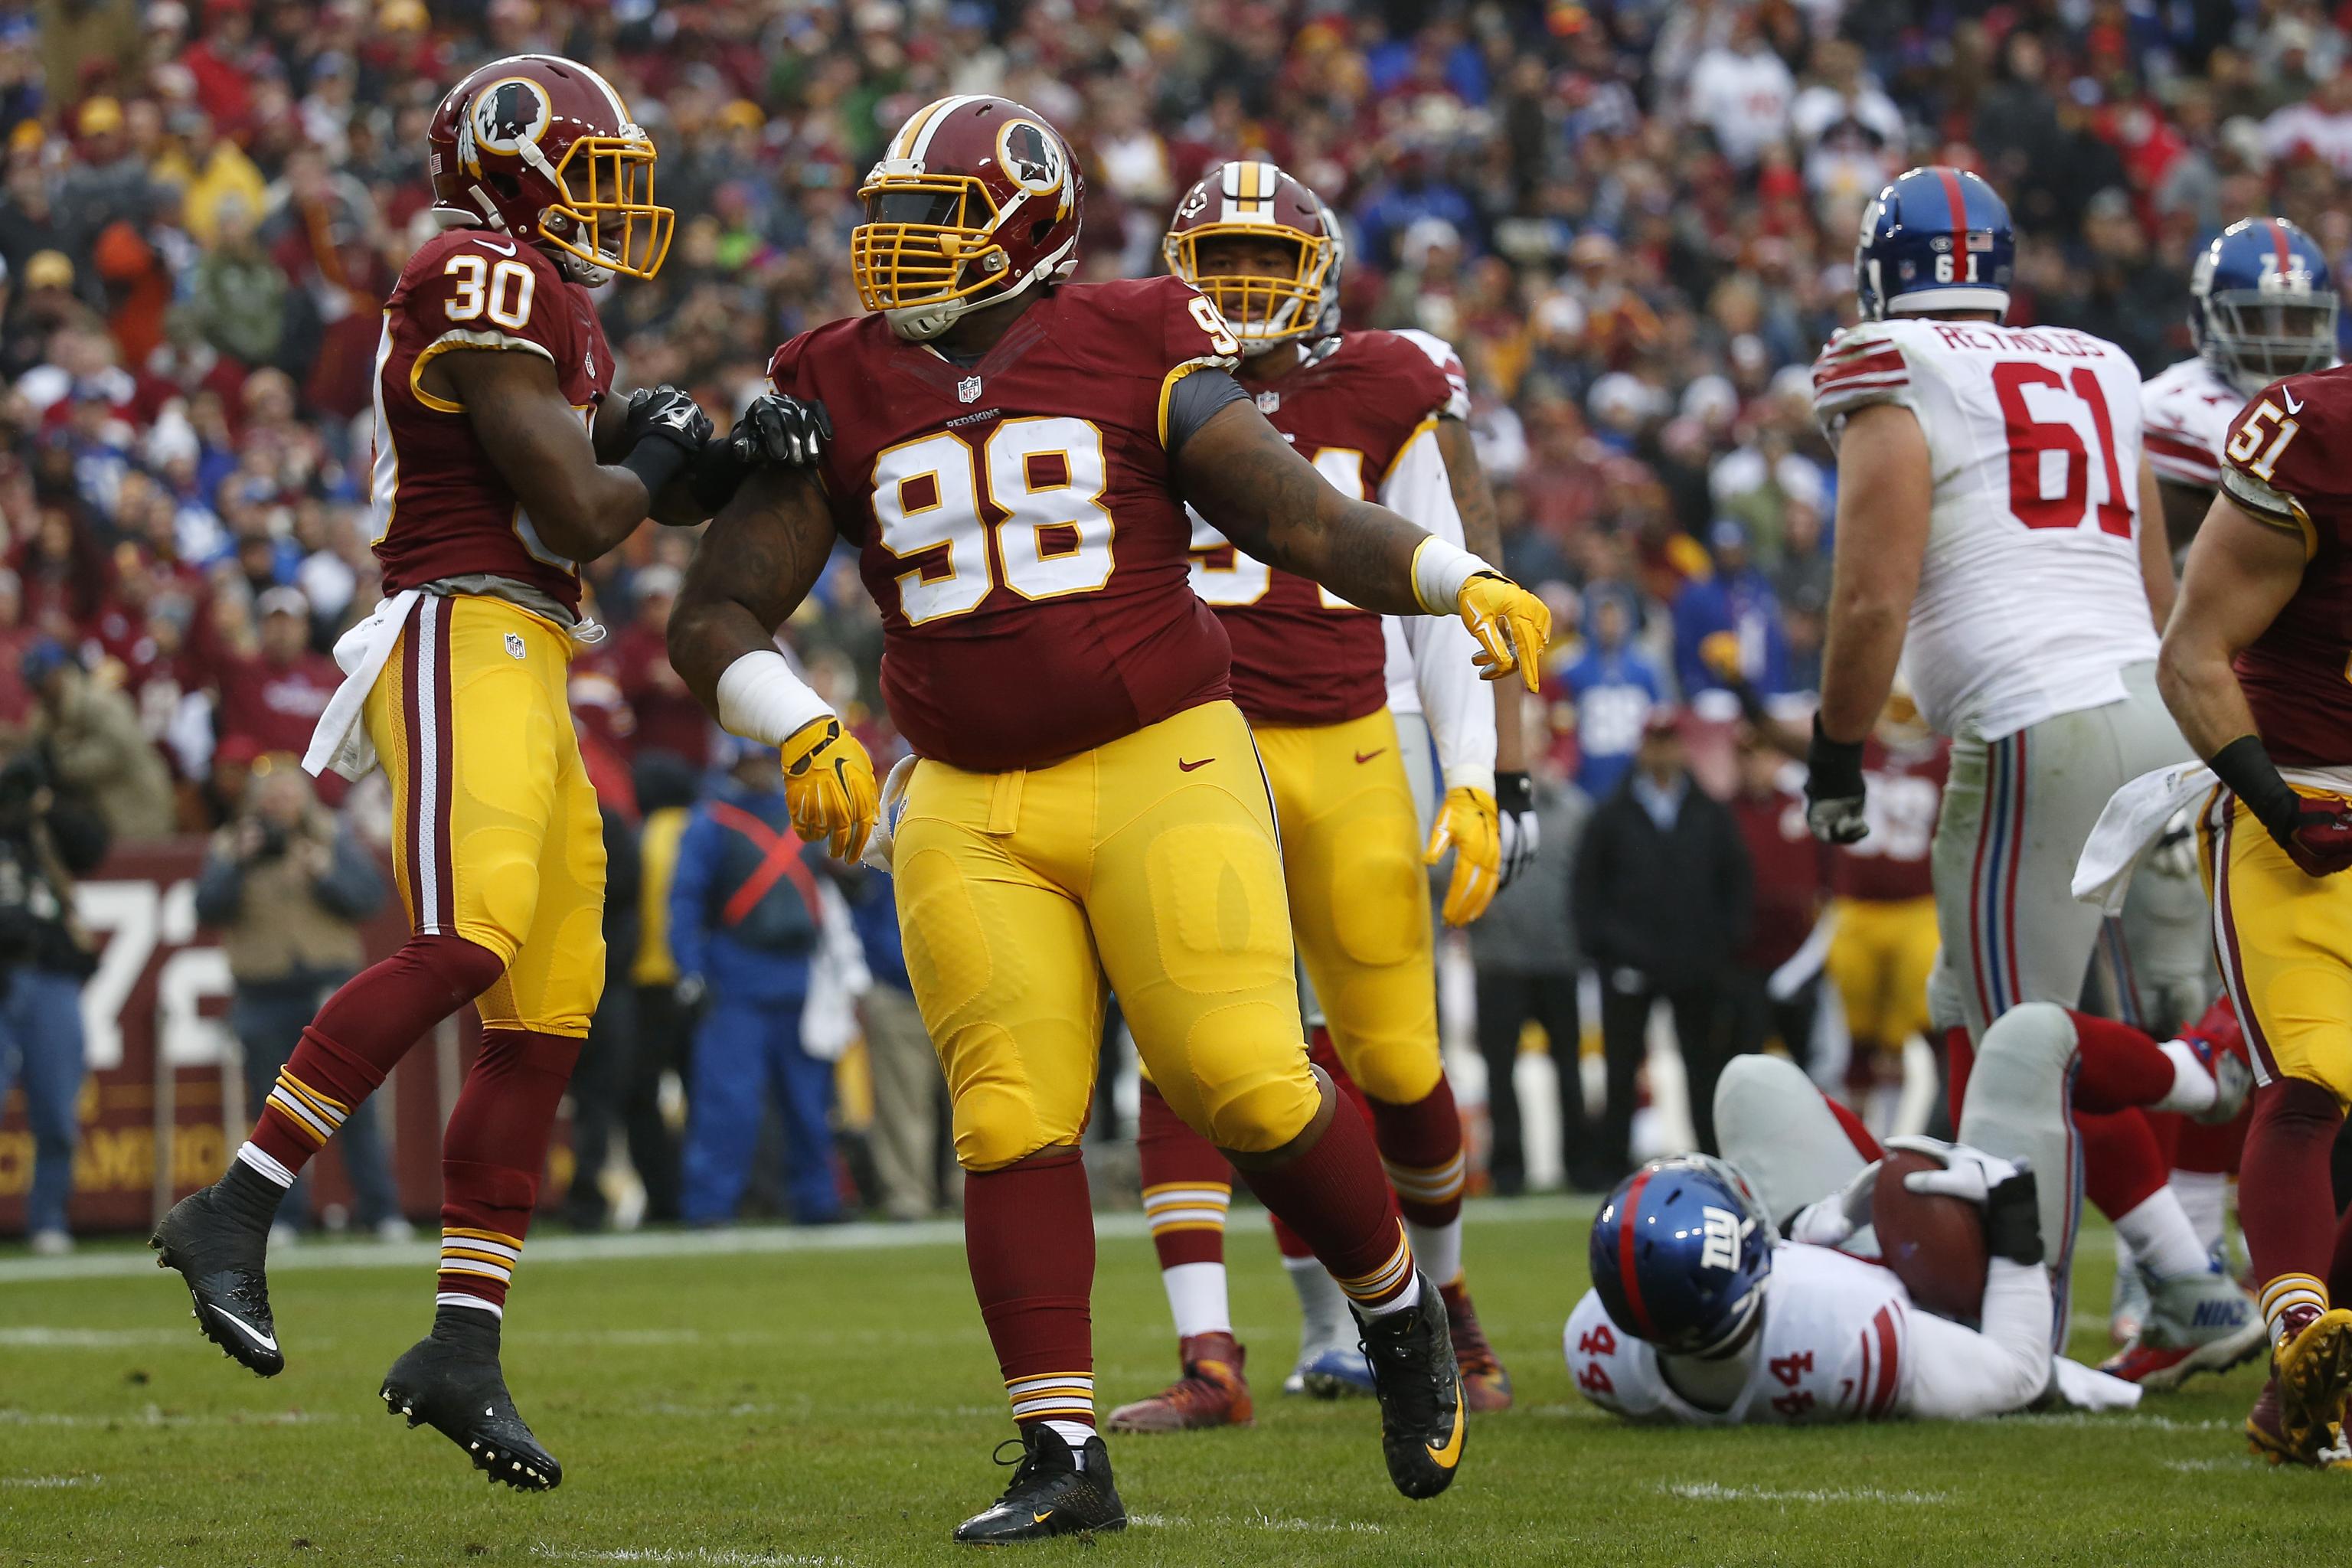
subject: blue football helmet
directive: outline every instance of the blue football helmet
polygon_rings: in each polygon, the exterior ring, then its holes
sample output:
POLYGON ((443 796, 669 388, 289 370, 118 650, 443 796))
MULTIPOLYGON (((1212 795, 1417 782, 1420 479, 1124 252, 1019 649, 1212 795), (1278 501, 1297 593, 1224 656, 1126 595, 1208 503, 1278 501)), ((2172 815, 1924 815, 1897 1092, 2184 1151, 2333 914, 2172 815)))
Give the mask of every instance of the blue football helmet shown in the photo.
POLYGON ((1608 1315, 1620 1328, 1668 1354, 1721 1355, 1738 1347, 1761 1317, 1775 1236, 1766 1210, 1744 1175, 1725 1161, 1696 1153, 1653 1161, 1621 1183, 1603 1204, 1590 1236, 1590 1273, 1608 1315))
POLYGON ((2238 221, 2217 237, 2197 260, 2191 278, 2190 332, 2200 357, 2242 394, 2251 396, 2276 379, 2329 366, 2336 362, 2338 299, 2322 247, 2295 224, 2278 217, 2256 217, 2238 221))
POLYGON ((1862 316, 1870 320, 1944 310, 1991 310, 2005 318, 2015 259, 2015 242, 2010 213, 2000 197, 1979 175, 1945 165, 1910 169, 1884 188, 1864 209, 1855 255, 1856 292, 1862 316))

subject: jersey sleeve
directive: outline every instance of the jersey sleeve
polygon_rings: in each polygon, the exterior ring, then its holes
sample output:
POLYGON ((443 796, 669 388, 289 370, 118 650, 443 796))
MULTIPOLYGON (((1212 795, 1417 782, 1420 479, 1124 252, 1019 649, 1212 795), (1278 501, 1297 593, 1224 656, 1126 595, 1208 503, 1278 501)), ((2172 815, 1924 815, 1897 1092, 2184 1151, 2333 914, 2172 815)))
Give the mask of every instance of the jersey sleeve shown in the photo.
POLYGON ((2331 470, 2328 456, 2352 418, 2352 386, 2336 373, 2320 373, 2275 383, 2247 404, 2232 420, 2222 455, 2221 488, 2250 517, 2301 536, 2308 554, 2317 545, 2312 513, 2344 496, 2346 488, 2331 470))
POLYGON ((442 412, 460 412, 461 405, 424 391, 423 370, 438 354, 457 350, 511 351, 536 354, 562 370, 577 360, 572 304, 551 266, 513 241, 496 242, 486 234, 457 235, 436 255, 428 253, 400 291, 397 305, 413 324, 422 345, 410 368, 410 386, 423 404, 442 412))
POLYGON ((1420 348, 1444 377, 1447 388, 1445 401, 1437 410, 1444 416, 1466 421, 1470 416, 1472 408, 1465 367, 1454 349, 1447 341, 1420 329, 1402 329, 1396 334, 1420 348))
POLYGON ((2210 489, 2219 487, 2221 478, 2221 463, 2205 431, 2193 426, 2185 418, 2184 400, 2178 393, 2160 391, 2153 382, 2146 388, 2143 445, 2151 468, 2159 479, 2196 489, 2210 489))
POLYGON ((1171 277, 1149 280, 1160 297, 1154 303, 1160 317, 1163 374, 1159 395, 1158 432, 1162 447, 1170 447, 1169 405, 1175 386, 1194 371, 1210 368, 1231 372, 1239 364, 1239 346, 1214 305, 1190 285, 1171 277))
POLYGON ((1847 416, 1860 408, 1886 402, 1916 407, 1915 368, 1901 340, 1882 323, 1863 323, 1842 331, 1823 347, 1811 370, 1815 415, 1824 430, 1834 437, 1847 416))
POLYGON ((768 379, 772 390, 782 395, 803 397, 814 395, 813 391, 801 385, 803 349, 808 338, 808 333, 803 333, 779 346, 772 357, 768 369, 768 379))

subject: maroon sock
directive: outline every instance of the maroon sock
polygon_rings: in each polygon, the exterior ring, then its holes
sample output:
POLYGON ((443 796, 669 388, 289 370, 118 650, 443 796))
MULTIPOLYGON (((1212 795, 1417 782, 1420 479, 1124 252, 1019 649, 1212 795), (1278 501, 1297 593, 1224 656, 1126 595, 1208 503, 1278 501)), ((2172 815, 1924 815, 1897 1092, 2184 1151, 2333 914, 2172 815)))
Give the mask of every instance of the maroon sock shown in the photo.
POLYGON ((1376 1144, 1405 1218, 1416 1225, 1437 1228, 1459 1218, 1467 1166, 1461 1121, 1449 1082, 1441 1075, 1430 1094, 1406 1106, 1369 1100, 1376 1144))
POLYGON ((1050 1418, 1095 1425, 1089 1297, 1095 1265, 1095 1236, 1086 1173, 1077 1149, 1065 1148, 1040 1154, 1007 1169, 968 1173, 964 1199, 968 1263, 982 1316, 995 1351, 1016 1422, 1024 1425, 1050 1418))
POLYGON ((2073 1105, 2080 1110, 2108 1111, 2152 1105, 2170 1092, 2176 1077, 2175 1065, 2150 1036, 2127 1025, 2069 1009, 2077 1037, 2078 1059, 2073 1091, 2073 1105))
POLYGON ((483 1306, 501 1310, 530 1220, 546 1161, 553 1122, 582 1046, 579 1038, 517 1029, 487 1029, 444 1133, 442 1233, 437 1299, 445 1304, 483 1306))
POLYGON ((2337 1228, 2331 1187, 2331 1152, 2343 1118, 2334 1092, 2308 1080, 2286 1078, 2257 1088, 2242 1163, 2240 1218, 2265 1317, 2275 1333, 2283 1315, 2297 1307, 2326 1307, 2326 1285, 2337 1250, 2337 1228))
POLYGON ((1855 1152, 1867 1163, 1882 1159, 1885 1152, 1856 1114, 1843 1103, 1824 1095, 1824 1104, 1838 1122, 1855 1152))
POLYGON ((1413 1278, 1413 1259, 1395 1195, 1382 1172, 1378 1152, 1364 1120, 1339 1108, 1313 1146, 1278 1168, 1244 1171, 1244 1179, 1267 1209, 1290 1225, 1359 1306, 1378 1307, 1400 1296, 1413 1278))
POLYGON ((2074 1121, 2082 1150, 2084 1196, 2111 1221, 2131 1211, 2166 1184, 2170 1166, 2144 1112, 2128 1109, 2111 1112, 2075 1111, 2074 1121))
POLYGON ((1148 1081, 1141 1087, 1136 1139, 1143 1206, 1161 1269, 1187 1264, 1223 1262, 1225 1214, 1230 1202, 1233 1174, 1230 1163, 1208 1139, 1184 1123, 1148 1081))
POLYGON ((425 1033, 485 992, 503 973, 504 964, 495 952, 459 937, 417 934, 392 955, 348 981, 331 996, 304 1032, 261 1110, 251 1136, 254 1145, 289 1172, 298 1172, 425 1033))
POLYGON ((2210 1173, 2237 1173, 2251 1118, 2251 1106, 2231 1121, 2221 1124, 2201 1124, 2183 1118, 2179 1132, 2173 1157, 2176 1170, 2210 1173))

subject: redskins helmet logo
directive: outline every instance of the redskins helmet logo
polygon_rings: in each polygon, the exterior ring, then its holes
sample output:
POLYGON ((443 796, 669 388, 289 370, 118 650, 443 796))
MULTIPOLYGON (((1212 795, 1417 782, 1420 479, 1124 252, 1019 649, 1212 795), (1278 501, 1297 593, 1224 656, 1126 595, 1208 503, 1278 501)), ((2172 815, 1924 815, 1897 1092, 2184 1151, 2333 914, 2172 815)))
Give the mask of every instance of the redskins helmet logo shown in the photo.
POLYGON ((467 110, 460 133, 460 162, 474 170, 483 151, 513 156, 526 144, 537 145, 551 122, 551 104, 542 86, 527 77, 510 77, 490 83, 476 94, 467 110))
POLYGON ((1066 177, 1066 163, 1058 139, 1034 121, 1017 119, 1008 121, 997 135, 997 158, 1001 166, 1019 187, 1033 195, 1046 195, 1062 189, 1066 177))

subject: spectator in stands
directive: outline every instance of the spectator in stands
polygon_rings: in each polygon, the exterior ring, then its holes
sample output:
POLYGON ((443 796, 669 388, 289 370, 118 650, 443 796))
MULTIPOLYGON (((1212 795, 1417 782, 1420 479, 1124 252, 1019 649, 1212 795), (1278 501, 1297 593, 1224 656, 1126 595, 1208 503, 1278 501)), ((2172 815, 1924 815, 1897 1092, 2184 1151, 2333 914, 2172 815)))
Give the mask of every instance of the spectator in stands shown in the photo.
POLYGON ((667 624, 682 579, 677 568, 656 563, 635 574, 635 614, 614 640, 621 691, 637 721, 634 742, 637 755, 664 752, 698 770, 710 761, 711 727, 708 715, 670 665, 667 649, 667 624))
POLYGON ((1645 1058, 1650 1016, 1660 1001, 1670 1007, 1688 1090, 1690 1113, 1700 1149, 1714 1153, 1713 1089, 1726 1058, 1726 989, 1729 963, 1747 938, 1754 899, 1750 861, 1730 811, 1700 789, 1687 770, 1678 713, 1657 708, 1645 722, 1634 767, 1612 795, 1597 804, 1582 835, 1572 875, 1571 906, 1576 931, 1600 978, 1608 1099, 1602 1122, 1602 1175, 1612 1184, 1631 1167, 1631 1132, 1637 1077, 1645 1058))
POLYGON ((833 1154, 834 1066, 803 1048, 802 1015, 810 996, 811 957, 818 940, 821 900, 813 868, 821 863, 822 847, 803 845, 793 831, 772 747, 730 739, 730 766, 715 791, 697 807, 678 844, 670 895, 668 940, 677 963, 681 999, 704 1010, 696 1033, 683 1163, 682 1215, 692 1225, 719 1225, 732 1220, 748 1178, 763 1109, 772 1101, 782 1119, 786 1193, 795 1224, 829 1224, 843 1218, 833 1154))
POLYGON ((573 1174, 562 1204, 567 1222, 581 1231, 602 1230, 609 1220, 611 1205, 604 1186, 614 1127, 635 1110, 630 1103, 636 1057, 637 1014, 635 992, 626 982, 637 949, 641 874, 636 825, 607 800, 600 811, 607 868, 603 930, 606 979, 572 1079, 573 1174))
POLYGON ((1578 992, 1581 962, 1573 919, 1570 876, 1591 803, 1543 753, 1539 737, 1532 736, 1528 749, 1538 824, 1538 853, 1467 931, 1475 981, 1477 1041, 1486 1069, 1490 1142, 1487 1173, 1497 1194, 1515 1195, 1526 1187, 1528 1161, 1516 1073, 1523 1029, 1529 1022, 1540 1026, 1558 1079, 1562 1163, 1572 1186, 1593 1191, 1601 1183, 1601 1151, 1585 1101, 1580 1064, 1582 1035, 1578 992))
MULTIPOLYGON (((365 959, 361 926, 383 908, 387 889, 374 858, 349 828, 328 815, 301 770, 281 756, 251 774, 237 817, 215 835, 194 889, 197 918, 219 931, 235 986, 228 1022, 239 1043, 248 1108, 258 1109, 323 1000, 361 968, 365 959)), ((404 1240, 411 1234, 394 1183, 379 1110, 373 1102, 353 1107, 335 1142, 354 1194, 358 1225, 386 1240, 404 1240)), ((280 1218, 292 1226, 309 1223, 308 1173, 299 1179, 280 1218)))
POLYGON ((921 1219, 954 1204, 958 1183, 953 1176, 942 1186, 942 1171, 954 1169, 947 1158, 949 1101, 938 1056, 914 1003, 900 940, 892 879, 881 872, 861 868, 842 878, 844 894, 853 916, 872 982, 857 1005, 874 1087, 873 1152, 886 1216, 899 1221, 921 1219))
POLYGON ((96 944, 74 913, 75 880, 96 868, 106 854, 109 837, 102 819, 74 794, 56 787, 40 755, 28 752, 0 767, 0 1104, 13 1081, 22 1085, 34 1145, 34 1168, 27 1197, 27 1234, 35 1253, 53 1256, 71 1249, 67 1207, 72 1189, 79 1097, 85 1070, 80 987, 96 967, 96 944))
POLYGON ((35 644, 22 658, 23 675, 37 700, 33 729, 37 746, 58 788, 87 797, 115 838, 157 837, 172 833, 175 823, 173 795, 165 764, 142 730, 134 706, 121 690, 100 686, 86 673, 75 654, 52 637, 35 644))
POLYGON ((646 1218, 652 1223, 679 1219, 679 1142, 662 1110, 661 1084, 666 1074, 675 1073, 682 1086, 691 1085, 690 1051, 694 1011, 677 996, 678 969, 668 942, 670 896, 681 838, 692 816, 698 780, 692 771, 665 752, 640 756, 631 771, 642 819, 638 840, 639 879, 637 939, 629 973, 636 1017, 630 1067, 625 1077, 619 1105, 631 1163, 646 1190, 646 1218))
POLYGON ((1599 801, 1612 794, 1631 768, 1649 717, 1665 695, 1664 685, 1654 666, 1632 642, 1634 611, 1631 596, 1620 587, 1597 588, 1590 596, 1586 621, 1591 629, 1584 655, 1562 673, 1559 682, 1572 712, 1579 760, 1575 782, 1590 800, 1599 801))
POLYGON ((283 752, 299 756, 306 750, 320 716, 343 678, 332 659, 313 648, 310 602, 300 587, 280 584, 263 590, 255 601, 259 622, 256 644, 249 651, 222 650, 214 660, 218 691, 216 727, 220 740, 245 739, 264 753, 283 752))
POLYGON ((1675 673, 1685 700, 1739 679, 1768 699, 1789 689, 1787 634, 1771 581, 1751 560, 1747 526, 1735 520, 1722 518, 1711 528, 1712 569, 1687 581, 1675 599, 1673 609, 1675 673))

